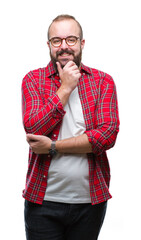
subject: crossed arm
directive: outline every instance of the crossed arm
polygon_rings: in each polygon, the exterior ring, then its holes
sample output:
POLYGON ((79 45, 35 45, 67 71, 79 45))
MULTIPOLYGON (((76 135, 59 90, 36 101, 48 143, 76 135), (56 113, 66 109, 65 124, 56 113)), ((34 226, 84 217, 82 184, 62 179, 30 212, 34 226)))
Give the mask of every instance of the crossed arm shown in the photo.
MULTIPOLYGON (((58 71, 60 76, 61 82, 61 86, 56 93, 59 97, 63 106, 66 104, 71 93, 78 83, 78 81, 81 75, 79 70, 77 66, 76 66, 74 62, 71 61, 62 69, 59 63, 57 63, 58 71)), ((85 153, 92 152, 92 148, 91 143, 90 143, 86 134, 82 134, 81 136, 69 138, 68 139, 60 140, 56 141, 56 149, 61 153, 85 153)), ((49 153, 49 149, 51 148, 51 139, 45 136, 41 135, 26 134, 28 135, 26 137, 32 151, 36 153, 37 154, 44 154, 49 153)))
MULTIPOLYGON (((82 134, 82 135, 75 137, 70 138, 56 141, 56 148, 58 152, 63 153, 75 153, 73 154, 82 153, 88 153, 92 152, 92 148, 91 143, 90 143, 86 134, 82 134)), ((53 141, 49 138, 45 136, 39 135, 27 134, 26 137, 28 144, 29 142, 30 147, 34 153, 39 154, 48 154, 51 147, 51 142, 53 141)))
MULTIPOLYGON (((23 111, 24 123, 25 129, 27 133, 27 140, 33 152, 40 154, 44 154, 48 152, 51 146, 51 139, 47 137, 52 132, 56 125, 56 124, 60 122, 63 117, 64 113, 62 109, 62 104, 64 107, 68 100, 69 96, 73 90, 77 85, 81 74, 78 69, 73 62, 69 62, 62 70, 60 66, 58 66, 58 70, 61 81, 61 87, 56 91, 55 97, 59 98, 59 104, 61 101, 61 107, 54 102, 52 97, 49 100, 49 104, 42 108, 42 101, 38 98, 36 93, 37 89, 33 91, 34 89, 31 84, 31 81, 29 81, 29 87, 35 94, 35 105, 33 104, 33 100, 31 97, 31 93, 27 89, 24 81, 24 92, 23 99, 26 100, 24 104, 23 111), (41 103, 41 109, 38 109, 41 103)), ((97 112, 95 118, 95 129, 88 130, 83 134, 79 136, 57 141, 56 144, 56 149, 61 153, 88 153, 92 152, 95 154, 100 154, 104 151, 114 146, 114 145, 118 131, 119 123, 118 116, 118 112, 115 87, 113 82, 110 82, 110 84, 104 85, 102 92, 101 98, 97 107, 97 112)))

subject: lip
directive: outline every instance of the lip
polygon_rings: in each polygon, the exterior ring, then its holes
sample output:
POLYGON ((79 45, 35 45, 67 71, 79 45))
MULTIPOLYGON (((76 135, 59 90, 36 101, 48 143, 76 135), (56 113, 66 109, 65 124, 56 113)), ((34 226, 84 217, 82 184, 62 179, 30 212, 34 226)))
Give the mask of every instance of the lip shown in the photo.
POLYGON ((64 53, 59 56, 63 57, 70 56, 72 54, 68 53, 64 53))
POLYGON ((58 59, 69 59, 73 57, 73 55, 72 54, 64 53, 60 55, 59 54, 58 59))
POLYGON ((60 49, 62 50, 56 52, 57 57, 60 58, 69 58, 71 55, 71 57, 74 56, 74 52, 70 50, 65 49, 67 50, 60 49))

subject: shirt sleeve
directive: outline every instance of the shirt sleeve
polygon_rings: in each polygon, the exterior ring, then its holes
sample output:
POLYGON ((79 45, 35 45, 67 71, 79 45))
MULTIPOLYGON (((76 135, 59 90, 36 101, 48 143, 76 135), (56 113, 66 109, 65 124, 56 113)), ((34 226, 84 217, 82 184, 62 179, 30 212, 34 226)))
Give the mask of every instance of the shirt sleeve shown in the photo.
POLYGON ((51 96, 49 96, 46 102, 46 104, 44 104, 36 82, 33 75, 31 74, 27 74, 23 80, 22 85, 22 107, 23 123, 26 133, 29 133, 41 135, 48 135, 62 119, 65 113, 63 106, 57 94, 55 93, 51 96))
POLYGON ((93 153, 98 155, 114 146, 119 128, 119 124, 118 107, 117 100, 116 87, 112 78, 110 82, 103 83, 105 84, 101 87, 101 93, 99 98, 97 107, 95 115, 95 125, 94 129, 86 131, 85 133, 87 134, 89 141, 92 145, 93 153))

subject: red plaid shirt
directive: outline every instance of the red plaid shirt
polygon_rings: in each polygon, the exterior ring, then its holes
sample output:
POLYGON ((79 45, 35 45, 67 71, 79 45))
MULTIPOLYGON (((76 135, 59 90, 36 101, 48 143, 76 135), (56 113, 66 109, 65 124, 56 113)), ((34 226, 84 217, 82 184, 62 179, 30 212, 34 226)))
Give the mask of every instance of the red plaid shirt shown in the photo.
MULTIPOLYGON (((110 170, 106 153, 107 150, 114 146, 117 134, 119 130, 119 123, 117 102, 116 89, 112 78, 107 74, 92 68, 87 67, 82 64, 81 67, 81 77, 79 80, 78 89, 83 111, 86 128, 86 133, 92 145, 93 153, 87 154, 89 166, 89 178, 91 202, 95 204, 105 201, 111 198, 108 187, 109 187, 110 177, 110 170)), ((49 137, 53 140, 57 140, 62 120, 65 114, 62 104, 56 92, 60 85, 59 78, 54 69, 52 62, 50 62, 47 67, 38 69, 30 72, 24 77, 22 84, 22 88, 23 122, 26 133, 31 133, 39 135, 44 135, 49 137)), ((48 171, 50 166, 51 156, 48 154, 36 154, 29 150, 29 156, 28 167, 25 190, 23 192, 23 197, 28 200, 40 204, 42 204, 47 186, 48 171)))

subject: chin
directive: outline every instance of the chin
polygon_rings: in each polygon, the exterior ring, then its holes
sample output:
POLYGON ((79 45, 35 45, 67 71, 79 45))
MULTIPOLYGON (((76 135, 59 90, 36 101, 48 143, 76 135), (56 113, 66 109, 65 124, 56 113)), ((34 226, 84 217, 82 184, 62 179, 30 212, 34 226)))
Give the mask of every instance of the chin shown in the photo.
POLYGON ((59 61, 62 67, 64 67, 69 61, 73 61, 73 59, 65 59, 60 61, 59 59, 59 61))

